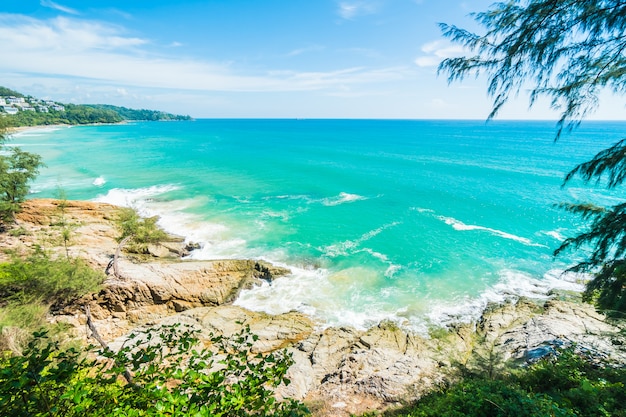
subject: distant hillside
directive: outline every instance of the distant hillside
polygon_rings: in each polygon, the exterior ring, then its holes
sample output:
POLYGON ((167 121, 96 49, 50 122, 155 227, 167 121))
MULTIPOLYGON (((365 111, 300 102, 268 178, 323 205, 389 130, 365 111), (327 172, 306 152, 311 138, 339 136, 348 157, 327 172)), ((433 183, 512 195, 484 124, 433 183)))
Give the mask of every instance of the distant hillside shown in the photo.
POLYGON ((121 116, 125 120, 143 120, 147 121, 174 120, 191 120, 190 116, 175 115, 170 113, 159 111, 143 109, 131 109, 129 108, 103 104, 96 105, 86 105, 84 106, 100 110, 111 111, 115 112, 121 116))
POLYGON ((26 96, 16 91, 0 86, 0 116, 7 116, 10 125, 14 127, 59 124, 67 124, 72 125, 102 123, 117 123, 128 120, 146 121, 179 120, 191 120, 190 116, 176 115, 160 111, 142 109, 138 110, 115 106, 98 104, 92 105, 83 105, 65 104, 50 100, 43 100, 30 96, 26 96))

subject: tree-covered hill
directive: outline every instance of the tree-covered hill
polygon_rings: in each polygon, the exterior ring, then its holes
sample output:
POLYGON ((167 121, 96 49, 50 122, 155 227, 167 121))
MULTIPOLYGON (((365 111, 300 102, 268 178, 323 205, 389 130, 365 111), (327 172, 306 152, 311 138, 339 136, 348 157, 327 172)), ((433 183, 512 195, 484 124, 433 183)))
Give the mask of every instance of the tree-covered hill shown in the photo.
POLYGON ((143 109, 131 109, 129 108, 103 104, 99 104, 97 105, 85 105, 85 107, 89 107, 96 110, 107 111, 111 111, 116 113, 121 116, 125 120, 136 120, 157 121, 180 120, 191 120, 190 116, 177 115, 160 111, 143 109))
POLYGON ((154 121, 191 120, 190 116, 176 115, 160 111, 143 109, 139 110, 110 105, 98 104, 81 105, 65 104, 50 100, 43 100, 30 96, 26 96, 16 91, 0 86, 0 117, 7 117, 7 124, 14 127, 59 124, 67 124, 72 125, 102 123, 117 123, 128 120, 154 121))

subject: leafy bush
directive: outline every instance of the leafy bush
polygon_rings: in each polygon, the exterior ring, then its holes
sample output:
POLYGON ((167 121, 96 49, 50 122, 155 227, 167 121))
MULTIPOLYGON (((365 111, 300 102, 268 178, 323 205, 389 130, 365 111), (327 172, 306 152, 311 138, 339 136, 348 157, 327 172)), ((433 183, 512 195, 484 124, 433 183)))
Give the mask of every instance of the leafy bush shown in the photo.
POLYGON ((457 417, 492 416, 500 417, 517 416, 537 417, 552 416, 619 417, 626 416, 626 389, 626 369, 612 367, 598 362, 575 352, 574 348, 568 348, 527 367, 513 372, 501 379, 492 379, 483 374, 466 378, 458 383, 426 396, 414 404, 400 409, 385 413, 386 416, 429 417, 457 417))
POLYGON ((626 416, 626 410, 624 406, 626 402, 626 370, 622 368, 616 368, 593 361, 572 349, 561 350, 557 356, 547 357, 530 367, 526 371, 520 372, 516 375, 516 379, 527 391, 544 393, 553 398, 561 404, 576 411, 577 415, 592 417, 597 416, 626 416))
POLYGON ((40 249, 36 249, 32 254, 25 258, 14 256, 11 261, 0 265, 0 352, 6 350, 17 352, 21 350, 30 333, 43 327, 49 327, 46 322, 46 317, 50 310, 62 307, 85 294, 96 291, 103 280, 104 275, 92 269, 82 260, 62 257, 54 259, 40 249))
POLYGON ((14 216, 19 210, 21 205, 29 191, 29 182, 37 177, 39 172, 39 168, 44 165, 39 155, 23 151, 17 147, 12 147, 8 154, 0 154, 0 219, 7 221, 13 220, 14 216))
POLYGON ((285 375, 293 360, 285 351, 265 355, 252 355, 251 348, 255 337, 246 329, 232 338, 211 337, 213 350, 201 348, 195 331, 173 325, 134 334, 118 353, 103 348, 96 352, 101 361, 84 359, 76 349, 60 350, 58 344, 47 341, 44 334, 37 334, 23 355, 6 358, 0 366, 0 416, 148 416, 301 416, 309 414, 303 404, 294 400, 276 401, 273 390, 281 384, 289 384, 285 375))
POLYGON ((128 238, 130 239, 127 245, 128 250, 137 253, 145 253, 149 244, 155 244, 160 242, 167 238, 167 234, 157 226, 158 217, 142 218, 133 208, 122 208, 116 221, 116 224, 120 232, 118 239, 121 242, 128 238))
POLYGON ((10 263, 0 264, 0 298, 7 302, 25 303, 38 302, 48 305, 64 305, 86 293, 96 291, 103 280, 103 275, 89 267, 86 262, 80 259, 53 258, 40 248, 36 248, 32 254, 25 258, 14 256, 10 263))
POLYGON ((499 381, 480 378, 474 379, 470 378, 444 391, 435 393, 425 397, 418 403, 416 407, 407 414, 395 414, 416 417, 456 417, 479 416, 508 417, 543 417, 547 416, 562 417, 575 417, 575 413, 562 407, 548 396, 540 394, 530 393, 513 384, 505 384, 499 381))

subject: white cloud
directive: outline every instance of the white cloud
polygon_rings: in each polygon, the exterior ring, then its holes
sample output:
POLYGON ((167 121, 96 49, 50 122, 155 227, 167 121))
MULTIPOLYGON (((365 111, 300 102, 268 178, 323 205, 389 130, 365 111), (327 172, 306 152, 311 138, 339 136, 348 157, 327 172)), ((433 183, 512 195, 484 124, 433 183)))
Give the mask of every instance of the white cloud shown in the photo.
MULTIPOLYGON (((123 28, 98 22, 60 17, 49 20, 39 20, 24 16, 0 14, 0 47, 3 57, 0 63, 0 73, 28 74, 50 77, 74 77, 125 86, 181 89, 200 91, 237 91, 241 92, 300 91, 328 89, 336 86, 385 82, 406 78, 406 69, 398 68, 369 69, 365 68, 351 68, 319 72, 273 71, 251 74, 234 69, 234 64, 229 65, 190 58, 156 55, 147 49, 156 47, 146 39, 127 35, 123 28)), ((172 48, 163 48, 171 53, 172 48)))
POLYGON ((424 44, 421 49, 425 54, 415 59, 415 64, 421 67, 429 67, 436 66, 444 59, 458 57, 467 53, 467 51, 461 46, 442 39, 424 44))
POLYGON ((103 25, 99 23, 59 17, 46 21, 20 16, 0 14, 0 45, 9 50, 18 50, 22 47, 26 53, 34 53, 50 51, 69 51, 110 50, 138 46, 148 43, 144 39, 123 36, 118 28, 103 25))
POLYGON ((80 14, 77 10, 61 5, 50 0, 41 0, 40 2, 41 6, 54 9, 68 14, 72 14, 76 15, 80 14))
POLYGON ((350 20, 358 16, 376 13, 378 6, 376 3, 368 1, 353 1, 349 2, 340 2, 338 5, 338 12, 339 16, 346 20, 350 20))

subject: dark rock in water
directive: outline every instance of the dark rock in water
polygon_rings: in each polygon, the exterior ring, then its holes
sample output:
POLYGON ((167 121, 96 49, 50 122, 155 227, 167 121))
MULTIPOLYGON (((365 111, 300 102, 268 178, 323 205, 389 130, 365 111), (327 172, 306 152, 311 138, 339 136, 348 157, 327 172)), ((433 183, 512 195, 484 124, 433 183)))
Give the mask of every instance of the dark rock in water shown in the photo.
POLYGON ((201 244, 194 242, 189 242, 184 246, 185 251, 190 252, 201 249, 201 244))
POLYGON ((282 276, 290 274, 292 272, 286 268, 278 267, 269 263, 261 261, 257 261, 254 266, 254 270, 258 272, 254 275, 258 278, 270 282, 276 278, 282 276))

